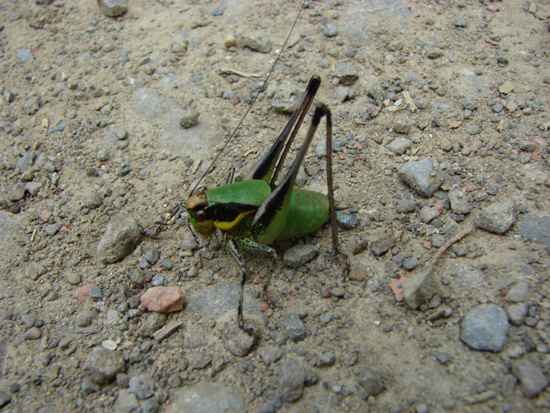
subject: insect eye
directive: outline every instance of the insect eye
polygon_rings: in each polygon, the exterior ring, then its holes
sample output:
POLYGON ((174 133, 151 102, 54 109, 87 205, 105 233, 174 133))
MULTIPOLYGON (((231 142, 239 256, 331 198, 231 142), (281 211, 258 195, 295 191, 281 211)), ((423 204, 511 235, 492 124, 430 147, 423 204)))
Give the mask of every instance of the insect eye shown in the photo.
POLYGON ((206 211, 201 209, 202 210, 198 210, 195 215, 195 218, 197 222, 201 222, 207 219, 207 215, 206 211))

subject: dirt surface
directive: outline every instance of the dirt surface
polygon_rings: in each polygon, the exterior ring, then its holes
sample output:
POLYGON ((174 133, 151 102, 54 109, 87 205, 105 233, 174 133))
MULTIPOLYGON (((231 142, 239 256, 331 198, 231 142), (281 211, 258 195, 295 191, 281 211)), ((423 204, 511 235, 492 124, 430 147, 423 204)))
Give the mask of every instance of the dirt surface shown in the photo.
MULTIPOLYGON (((98 247, 113 216, 135 220, 149 235, 188 194, 246 110, 258 87, 274 62, 301 6, 298 1, 131 1, 127 12, 116 19, 103 15, 95 1, 12 1, 0 4, 1 49, 0 148, 0 407, 6 411, 238 411, 521 412, 550 410, 547 376, 550 372, 549 253, 550 242, 549 111, 549 1, 312 1, 305 7, 268 85, 202 185, 209 188, 222 185, 232 165, 241 179, 270 146, 289 118, 288 112, 314 73, 323 79, 316 100, 331 107, 334 126, 335 197, 352 221, 339 231, 340 248, 351 257, 351 273, 344 277, 344 258, 330 260, 330 227, 295 241, 280 242, 270 286, 271 308, 266 307, 258 277, 265 281, 270 263, 262 254, 244 253, 248 274, 244 306, 246 323, 258 333, 254 344, 236 326, 241 271, 217 239, 193 241, 185 213, 156 238, 143 236, 139 245, 119 262, 106 264, 98 247), (139 299, 150 286, 180 287, 187 299, 184 308, 165 317, 148 311, 139 299), (438 191, 421 197, 398 173, 406 165, 430 158, 434 165, 426 179, 438 182, 438 191), (292 247, 320 246, 313 259, 294 268, 285 252, 292 247), (439 257, 427 279, 422 279, 441 245, 474 224, 474 229, 439 257), (175 332, 161 337, 153 332, 173 324, 175 332), (187 129, 179 125, 183 116, 192 124, 198 112, 198 122, 187 129), (403 292, 406 278, 421 286, 403 292), (248 48, 255 37, 263 53, 248 48), (111 351, 91 353, 102 346, 111 351)), ((325 192, 324 126, 320 127, 297 183, 307 189, 325 192)))

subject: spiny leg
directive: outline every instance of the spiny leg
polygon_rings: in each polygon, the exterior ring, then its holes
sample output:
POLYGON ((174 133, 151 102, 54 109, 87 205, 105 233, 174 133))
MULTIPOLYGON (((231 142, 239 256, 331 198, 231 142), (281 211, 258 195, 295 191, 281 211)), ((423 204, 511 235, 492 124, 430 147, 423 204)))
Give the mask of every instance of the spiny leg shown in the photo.
POLYGON ((239 302, 238 309, 238 319, 239 327, 244 330, 247 331, 246 327, 244 326, 243 309, 244 288, 246 280, 246 270, 245 266, 244 261, 238 249, 237 244, 234 239, 228 239, 226 244, 229 251, 232 256, 239 266, 241 270, 241 285, 239 302))

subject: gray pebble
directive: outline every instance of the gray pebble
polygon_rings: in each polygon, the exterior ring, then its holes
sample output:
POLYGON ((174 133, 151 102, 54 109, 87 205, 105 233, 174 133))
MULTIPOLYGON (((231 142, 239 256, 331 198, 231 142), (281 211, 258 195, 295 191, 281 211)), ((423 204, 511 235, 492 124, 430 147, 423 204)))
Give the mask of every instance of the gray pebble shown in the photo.
POLYGON ((89 297, 95 299, 100 299, 104 297, 100 288, 96 286, 94 286, 90 289, 89 293, 89 297))
POLYGON ((443 54, 443 50, 439 48, 435 47, 432 48, 427 51, 427 52, 426 56, 430 59, 436 59, 442 56, 443 54))
POLYGON ((477 135, 481 133, 482 131, 482 130, 481 126, 475 124, 473 125, 468 125, 466 128, 466 132, 470 135, 477 135))
POLYGON ((397 117, 396 117, 393 123, 393 129, 395 133, 406 134, 408 135, 411 131, 411 125, 408 118, 403 116, 399 116, 397 117))
POLYGON ((12 187, 8 193, 7 197, 9 198, 7 199, 13 202, 16 202, 24 198, 25 192, 25 184, 19 182, 12 186, 12 187))
POLYGON ((36 154, 34 151, 31 151, 27 152, 19 159, 17 163, 17 167, 22 170, 26 170, 28 168, 33 165, 36 159, 36 154))
POLYGON ((545 389, 549 384, 547 379, 543 372, 538 365, 533 363, 525 357, 512 362, 512 372, 519 380, 527 397, 535 397, 545 389))
POLYGON ((438 190, 443 181, 443 179, 439 167, 435 165, 431 158, 428 158, 421 161, 407 162, 399 171, 399 177, 422 196, 429 198, 438 190))
POLYGON ((448 363, 451 359, 452 358, 450 354, 445 352, 440 351, 436 353, 436 357, 439 362, 444 365, 448 363))
POLYGON ((283 354, 281 350, 277 347, 271 346, 266 346, 268 347, 263 347, 259 349, 258 353, 260 356, 263 362, 268 366, 277 361, 281 358, 283 354))
POLYGON ((510 289, 506 295, 506 299, 513 302, 518 303, 526 301, 529 295, 529 284, 526 282, 519 282, 510 289))
POLYGON ((98 5, 101 11, 105 16, 110 17, 117 17, 123 15, 127 10, 127 0, 98 0, 98 5))
POLYGON ((183 110, 183 113, 179 119, 179 123, 182 128, 186 129, 191 127, 197 124, 200 113, 196 108, 192 107, 188 107, 183 110))
POLYGON ((397 202, 396 207, 396 211, 399 213, 407 213, 414 212, 416 208, 416 203, 414 200, 410 199, 402 199, 398 201, 397 202))
POLYGON ((386 147, 388 150, 397 155, 401 155, 405 153, 408 148, 410 147, 412 143, 410 139, 403 137, 397 137, 391 141, 386 147))
POLYGON ((440 216, 440 213, 438 208, 437 208, 425 206, 420 210, 419 216, 420 220, 425 223, 428 224, 434 220, 436 218, 440 216))
POLYGON ((406 270, 411 271, 416 268, 419 264, 419 261, 417 257, 412 257, 404 260, 403 265, 403 266, 406 270))
POLYGON ((332 352, 326 352, 321 355, 321 356, 318 363, 319 367, 326 367, 334 365, 336 359, 334 353, 332 352))
POLYGON ((101 162, 105 162, 109 160, 110 156, 108 151, 105 149, 101 149, 97 152, 96 157, 96 159, 101 162))
POLYGON ((171 402, 166 411, 170 413, 188 412, 192 413, 205 412, 239 413, 247 411, 245 399, 239 390, 228 387, 218 383, 208 383, 203 381, 195 385, 188 385, 174 392, 171 398, 171 402))
POLYGON ((289 338, 295 342, 301 341, 305 338, 306 332, 305 326, 299 317, 295 312, 290 313, 285 322, 285 329, 287 334, 289 338))
POLYGON ((261 31, 257 31, 253 32, 249 32, 236 35, 237 41, 237 46, 242 48, 244 47, 248 47, 253 50, 257 51, 261 53, 267 53, 271 52, 272 48, 272 44, 268 37, 261 31))
POLYGON ((481 304, 468 312, 461 323, 461 328, 460 339, 470 347, 476 350, 485 351, 500 352, 503 348, 505 344, 509 326, 507 314, 502 308, 494 304, 481 304))
POLYGON ((92 210, 97 208, 102 205, 103 201, 103 193, 99 191, 93 191, 86 196, 83 201, 83 206, 88 209, 92 210))
POLYGON ((339 226, 345 229, 351 229, 355 228, 359 225, 359 221, 357 215, 352 213, 341 211, 337 211, 336 214, 337 221, 339 226))
POLYGON ((222 328, 223 342, 224 348, 237 357, 244 357, 250 352, 256 341, 256 336, 247 333, 238 327, 237 323, 233 322, 226 322, 222 328))
POLYGON ((298 400, 302 396, 305 379, 305 370, 303 366, 296 362, 285 361, 278 365, 275 370, 275 373, 278 377, 279 387, 279 391, 283 400, 288 402, 292 402, 298 400))
POLYGON ((490 232, 498 234, 503 234, 515 223, 517 215, 516 207, 514 201, 510 199, 495 203, 494 203, 483 209, 477 216, 475 221, 477 226, 490 232))
POLYGON ((433 273, 417 273, 405 282, 403 284, 403 289, 405 301, 410 305, 412 309, 415 309, 426 303, 436 295, 439 295, 440 289, 439 285, 434 276, 433 273))
POLYGON ((79 327, 86 327, 90 325, 95 317, 95 313, 94 312, 89 310, 85 310, 77 315, 76 320, 76 325, 79 327))
POLYGON ((61 228, 63 225, 60 223, 55 223, 51 224, 48 224, 43 226, 43 229, 45 233, 49 236, 53 236, 58 233, 58 232, 61 228))
POLYGON ((80 388, 83 393, 86 394, 96 393, 100 391, 100 386, 96 383, 94 383, 89 380, 85 378, 84 378, 82 382, 81 383, 80 388))
POLYGON ((521 220, 519 225, 520 233, 523 237, 527 239, 537 243, 547 245, 545 246, 550 247, 550 216, 543 216, 539 217, 532 215, 524 215, 521 220))
POLYGON ((143 374, 131 378, 129 382, 129 389, 130 393, 134 394, 138 399, 143 400, 148 398, 152 396, 154 392, 154 388, 155 384, 151 377, 145 374, 143 374))
POLYGON ((330 37, 335 37, 338 33, 338 29, 335 24, 329 21, 327 21, 324 25, 323 30, 323 34, 327 37, 332 38, 330 37))
POLYGON ((471 110, 472 111, 478 109, 479 106, 478 103, 470 99, 464 98, 462 102, 462 105, 463 109, 471 110))
POLYGON ((507 311, 508 316, 511 323, 518 326, 524 323, 527 316, 528 310, 528 305, 525 303, 519 303, 517 304, 513 304, 507 307, 506 311, 507 311))
POLYGON ((35 58, 34 57, 29 49, 18 49, 16 52, 17 57, 22 61, 20 62, 26 63, 31 61, 35 58))
POLYGON ((29 182, 25 184, 25 190, 32 196, 36 196, 41 188, 42 188, 42 183, 38 182, 29 182))
POLYGON ((313 245, 308 244, 304 245, 298 245, 294 246, 287 250, 284 254, 284 262, 291 267, 297 268, 312 260, 317 254, 319 250, 320 246, 318 245, 313 245))
POLYGON ((375 396, 381 392, 384 388, 383 384, 374 370, 369 367, 363 367, 357 375, 357 379, 359 384, 358 394, 361 398, 366 399, 371 396, 375 396))
POLYGON ((23 334, 23 338, 26 340, 35 340, 40 338, 41 336, 41 331, 40 329, 36 327, 32 327, 23 334))
POLYGON ((140 406, 138 401, 135 395, 131 393, 126 389, 124 389, 119 392, 117 399, 114 404, 114 411, 118 413, 129 413, 134 412, 138 410, 140 406))
POLYGON ((151 399, 145 400, 142 404, 142 406, 141 413, 155 413, 159 411, 160 409, 160 403, 154 398, 149 398, 151 399))
POLYGON ((450 191, 448 196, 450 201, 452 210, 457 214, 468 214, 473 209, 473 205, 469 202, 465 193, 465 192, 458 188, 450 191))
POLYGON ((457 27, 464 28, 468 26, 468 22, 467 21, 464 17, 460 16, 459 16, 455 22, 454 24, 456 28, 457 27))
POLYGON ((160 286, 164 285, 164 277, 160 274, 158 274, 152 279, 151 284, 153 287, 160 286))
POLYGON ((346 63, 341 63, 336 65, 334 73, 332 76, 338 79, 339 85, 350 86, 354 84, 357 80, 359 76, 357 71, 353 65, 346 63))
POLYGON ((161 251, 157 249, 151 249, 147 251, 144 256, 147 261, 152 265, 156 264, 156 263, 160 257, 161 253, 161 251))
POLYGON ((123 354, 119 352, 105 349, 101 347, 97 347, 90 352, 83 365, 84 372, 89 378, 91 380, 96 383, 107 383, 113 380, 117 374, 124 371, 125 365, 123 354))
POLYGON ((33 96, 22 102, 24 112, 28 115, 33 115, 39 110, 41 105, 41 101, 39 97, 35 96, 33 96))
POLYGON ((99 242, 97 248, 97 254, 100 262, 107 264, 117 262, 121 260, 133 251, 141 239, 142 232, 139 226, 132 217, 120 213, 115 215, 111 218, 107 227, 105 233, 99 242))

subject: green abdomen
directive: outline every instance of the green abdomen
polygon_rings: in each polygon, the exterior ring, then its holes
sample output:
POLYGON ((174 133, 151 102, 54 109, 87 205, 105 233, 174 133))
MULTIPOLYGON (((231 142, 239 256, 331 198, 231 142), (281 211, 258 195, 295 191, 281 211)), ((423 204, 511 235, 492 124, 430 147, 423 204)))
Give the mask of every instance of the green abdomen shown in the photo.
POLYGON ((276 239, 281 240, 300 237, 310 233, 320 228, 323 224, 329 220, 329 204, 328 197, 321 193, 295 188, 294 188, 291 200, 285 228, 282 231, 276 239))

